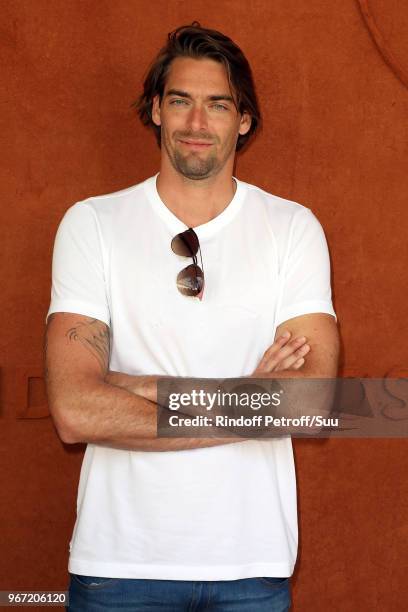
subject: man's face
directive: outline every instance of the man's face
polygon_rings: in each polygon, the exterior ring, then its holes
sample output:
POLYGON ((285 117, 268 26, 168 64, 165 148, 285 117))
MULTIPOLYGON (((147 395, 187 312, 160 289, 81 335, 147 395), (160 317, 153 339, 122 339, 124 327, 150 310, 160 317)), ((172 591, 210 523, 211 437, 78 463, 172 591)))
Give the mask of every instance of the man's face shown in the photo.
POLYGON ((222 64, 210 59, 176 58, 170 66, 161 103, 157 95, 153 102, 152 117, 155 124, 161 127, 162 155, 166 155, 177 172, 190 179, 199 180, 218 174, 229 161, 232 169, 238 135, 247 133, 252 121, 247 113, 239 114, 235 106, 226 71, 222 64))

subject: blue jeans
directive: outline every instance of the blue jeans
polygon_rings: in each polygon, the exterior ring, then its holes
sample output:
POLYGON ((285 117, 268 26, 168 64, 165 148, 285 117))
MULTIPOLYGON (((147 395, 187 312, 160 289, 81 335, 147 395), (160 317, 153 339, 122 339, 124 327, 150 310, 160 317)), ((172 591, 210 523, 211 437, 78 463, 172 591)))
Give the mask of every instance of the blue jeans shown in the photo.
POLYGON ((195 612, 285 612, 289 610, 291 602, 289 578, 276 578, 264 577, 225 581, 193 581, 103 578, 70 574, 69 599, 68 612, 195 612))

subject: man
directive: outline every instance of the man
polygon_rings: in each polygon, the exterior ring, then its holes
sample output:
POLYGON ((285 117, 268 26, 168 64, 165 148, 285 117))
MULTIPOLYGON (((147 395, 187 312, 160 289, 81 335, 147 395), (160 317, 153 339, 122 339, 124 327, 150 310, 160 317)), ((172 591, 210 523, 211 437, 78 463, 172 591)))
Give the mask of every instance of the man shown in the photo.
POLYGON ((260 116, 249 64, 240 50, 228 37, 195 24, 173 31, 148 73, 138 107, 142 121, 154 127, 161 150, 160 173, 138 185, 110 195, 91 198, 69 208, 59 228, 54 249, 52 298, 47 329, 47 360, 49 404, 59 434, 66 443, 88 442, 82 467, 78 494, 77 519, 70 547, 70 610, 199 610, 257 612, 290 608, 289 580, 297 555, 296 489, 291 438, 245 440, 209 434, 208 438, 161 438, 157 436, 157 383, 159 376, 216 378, 233 377, 335 377, 339 341, 331 299, 327 248, 321 227, 309 210, 233 178, 234 155, 256 131, 260 116))

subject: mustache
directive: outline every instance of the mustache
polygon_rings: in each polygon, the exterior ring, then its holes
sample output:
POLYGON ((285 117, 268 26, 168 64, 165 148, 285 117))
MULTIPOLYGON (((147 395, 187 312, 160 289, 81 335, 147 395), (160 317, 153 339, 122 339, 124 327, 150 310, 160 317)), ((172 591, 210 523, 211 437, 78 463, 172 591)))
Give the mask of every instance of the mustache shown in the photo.
POLYGON ((210 134, 204 132, 182 131, 177 131, 174 133, 174 137, 180 139, 203 140, 207 140, 213 143, 217 142, 217 138, 210 134))

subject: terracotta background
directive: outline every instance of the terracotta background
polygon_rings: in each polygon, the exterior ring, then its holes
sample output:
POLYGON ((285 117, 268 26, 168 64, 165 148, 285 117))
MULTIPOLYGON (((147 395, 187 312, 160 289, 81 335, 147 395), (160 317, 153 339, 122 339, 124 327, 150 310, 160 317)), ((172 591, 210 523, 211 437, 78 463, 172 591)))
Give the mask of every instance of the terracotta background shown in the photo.
MULTIPOLYGON (((45 406, 41 364, 44 321, 49 299, 51 254, 55 230, 65 210, 77 200, 137 183, 157 171, 159 156, 152 134, 141 127, 130 106, 138 94, 144 72, 169 30, 196 19, 229 35, 244 49, 252 65, 264 116, 264 132, 238 161, 237 176, 279 195, 310 206, 324 226, 331 250, 335 303, 342 334, 342 372, 371 377, 407 373, 407 313, 406 274, 408 259, 407 234, 408 90, 387 65, 371 38, 356 0, 337 2, 314 0, 191 1, 103 0, 27 0, 1 3, 1 154, 1 200, 2 294, 0 452, 1 468, 0 589, 65 589, 68 544, 75 517, 75 498, 83 447, 63 445, 57 437, 45 406)), ((378 610, 388 612, 406 609, 408 601, 406 574, 408 531, 407 440, 299 440, 295 441, 300 511, 300 555, 293 585, 294 610, 309 612, 378 610)), ((401 66, 408 66, 408 9, 398 0, 373 0, 369 3, 377 24, 401 66)))

